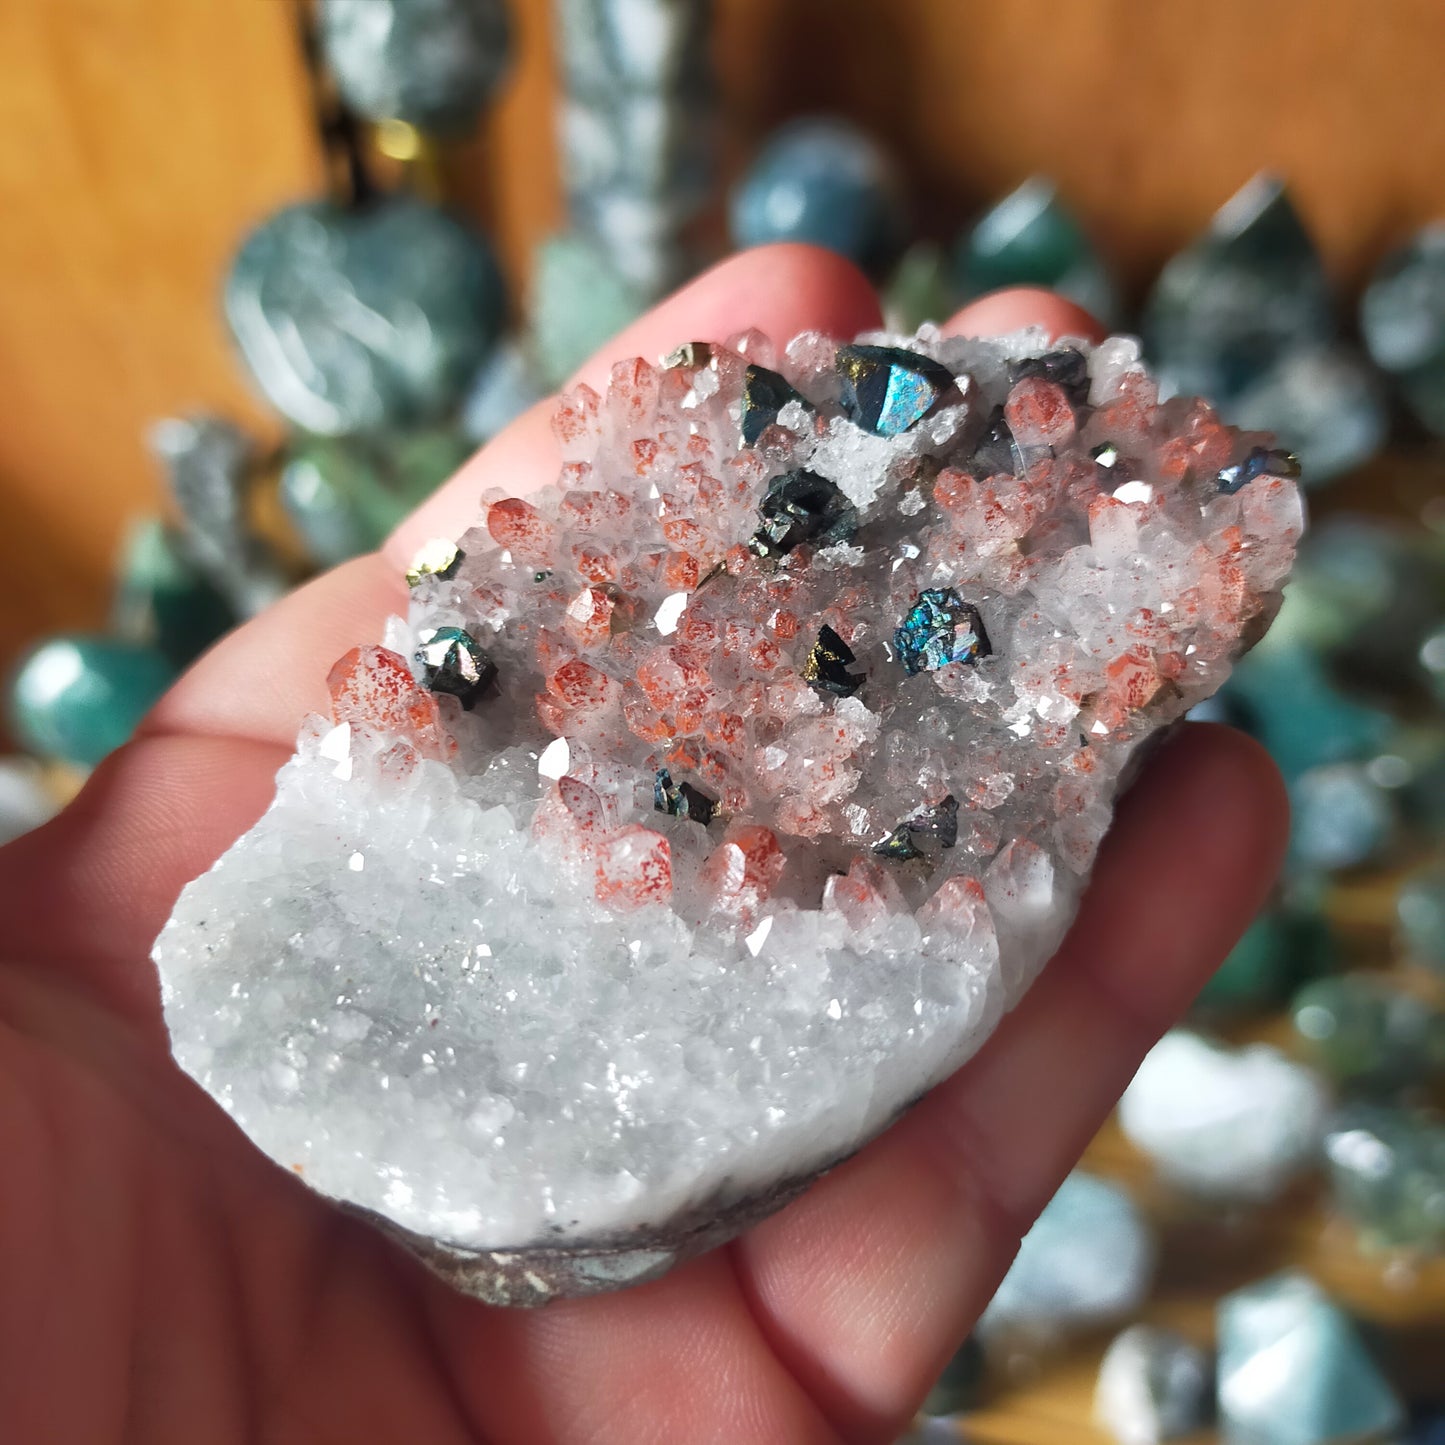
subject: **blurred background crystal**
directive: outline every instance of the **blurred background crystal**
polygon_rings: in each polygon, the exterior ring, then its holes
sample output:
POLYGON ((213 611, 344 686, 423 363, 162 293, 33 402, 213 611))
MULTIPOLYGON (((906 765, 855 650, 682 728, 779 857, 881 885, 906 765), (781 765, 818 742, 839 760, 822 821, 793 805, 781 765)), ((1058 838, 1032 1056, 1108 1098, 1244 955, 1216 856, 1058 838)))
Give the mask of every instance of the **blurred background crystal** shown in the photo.
POLYGON ((1318 1287, 1302 1275, 1286 1273, 1225 1296, 1218 1309, 1218 1407, 1225 1445, 1340 1445, 1375 1440, 1405 1423, 1402 1406, 1372 1359, 1352 1322, 1318 1287))
POLYGON ((511 24, 504 0, 320 0, 317 17, 325 58, 347 105, 372 121, 396 120, 444 135, 470 132, 504 75, 510 60, 511 24))
POLYGON ((1025 1236, 1015 1259, 978 1326, 985 1342, 997 1334, 1050 1335, 1121 1319, 1137 1306, 1147 1294, 1157 1251, 1147 1224, 1127 1192, 1116 1183, 1077 1170, 1066 1179, 1025 1236))
POLYGON ((1111 1342, 1101 1362, 1094 1396, 1094 1415, 1120 1445, 1151 1445, 1194 1433, 1207 1423, 1212 1413, 1213 1364, 1206 1352, 1175 1331, 1139 1323, 1124 1330, 1111 1342))

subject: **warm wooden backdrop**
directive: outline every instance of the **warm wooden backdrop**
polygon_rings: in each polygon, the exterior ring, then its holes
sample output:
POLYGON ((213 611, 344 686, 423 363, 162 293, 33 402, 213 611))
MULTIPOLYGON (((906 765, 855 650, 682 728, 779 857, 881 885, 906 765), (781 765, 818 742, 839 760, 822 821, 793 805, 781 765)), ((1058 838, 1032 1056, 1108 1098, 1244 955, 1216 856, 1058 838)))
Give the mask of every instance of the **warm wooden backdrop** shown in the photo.
MULTIPOLYGON (((1051 171, 1138 289, 1153 267, 1257 167, 1273 166, 1289 176, 1339 278, 1352 283, 1394 236, 1445 209, 1445 110, 1437 71, 1445 40, 1443 0, 1005 0, 716 0, 728 167, 734 169, 766 126, 795 111, 828 107, 852 113, 907 155, 923 223, 946 235, 967 212, 1035 170, 1051 171)), ((217 282, 244 226, 317 185, 320 170, 295 40, 295 0, 9 0, 0 7, 0 629, 0 666, 36 632, 102 620, 113 548, 125 521, 157 503, 156 480, 139 438, 147 420, 169 411, 208 405, 262 422, 218 321, 217 282)), ((447 160, 453 190, 493 227, 513 278, 523 277, 530 244, 557 220, 546 0, 516 0, 522 57, 485 134, 447 160)))

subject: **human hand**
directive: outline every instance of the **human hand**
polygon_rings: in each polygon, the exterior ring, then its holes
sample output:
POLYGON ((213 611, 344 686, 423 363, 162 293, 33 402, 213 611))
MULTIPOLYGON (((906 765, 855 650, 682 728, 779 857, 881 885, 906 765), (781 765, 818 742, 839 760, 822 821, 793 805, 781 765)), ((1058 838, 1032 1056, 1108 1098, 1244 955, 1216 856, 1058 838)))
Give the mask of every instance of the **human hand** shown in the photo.
MULTIPOLYGON (((657 1442, 799 1445, 893 1439, 991 1296, 1025 1230, 1094 1133, 1151 1043, 1173 1022, 1264 900, 1283 850, 1287 815, 1277 774, 1258 746, 1224 729, 1188 724, 1159 750, 1120 807, 1080 915, 1059 955, 976 1058, 881 1138, 747 1235, 648 1286, 528 1312, 495 1310, 454 1294, 377 1233, 335 1209, 258 1153, 222 1112, 170 1063, 149 949, 183 884, 202 871, 262 812, 305 712, 325 710, 329 665, 405 605, 402 571, 418 543, 468 526, 487 485, 521 492, 552 479, 557 463, 544 403, 481 452, 376 554, 322 576, 219 644, 161 701, 135 741, 105 762, 69 810, 0 855, 0 1440, 37 1444, 351 1441, 557 1445, 657 1442)), ((880 322, 873 292, 844 261, 805 247, 773 247, 736 256, 654 310, 581 373, 599 386, 612 360, 756 327, 781 340, 808 328, 848 337, 880 322)), ((1057 334, 1095 333, 1089 318, 1046 292, 1010 292, 979 301, 954 317, 951 329, 986 335, 1038 322, 1057 334)))

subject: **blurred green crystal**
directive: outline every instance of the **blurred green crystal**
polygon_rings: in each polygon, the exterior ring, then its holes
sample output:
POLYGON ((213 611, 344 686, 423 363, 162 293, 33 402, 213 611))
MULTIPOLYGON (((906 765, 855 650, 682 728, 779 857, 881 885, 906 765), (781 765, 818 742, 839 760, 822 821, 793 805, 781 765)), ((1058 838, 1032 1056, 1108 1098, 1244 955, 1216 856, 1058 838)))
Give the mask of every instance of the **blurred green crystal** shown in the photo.
POLYGON ((1305 486, 1319 486, 1361 465, 1380 450, 1388 433, 1389 419, 1383 386, 1366 361, 1350 348, 1331 343, 1290 350, 1236 398, 1228 410, 1228 420, 1243 428, 1274 433, 1279 443, 1298 456, 1305 486))
POLYGON ((454 135, 468 132, 505 73, 510 55, 510 22, 505 0, 321 0, 317 18, 325 59, 348 106, 372 121, 400 120, 425 130, 454 135))
POLYGON ((228 601, 193 561, 183 538, 156 517, 138 524, 127 538, 120 558, 118 583, 110 620, 117 636, 125 640, 154 646, 174 668, 182 669, 239 619, 228 601))
POLYGON ((902 233, 903 190, 898 169, 890 155, 869 135, 847 120, 827 115, 797 118, 782 127, 766 142, 732 192, 728 206, 731 236, 738 249, 776 242, 801 242, 826 247, 873 271, 896 255, 902 233))
POLYGON ((1445 975, 1445 864, 1435 863, 1418 871, 1404 882, 1397 897, 1396 914, 1403 943, 1409 957, 1445 975))
POLYGON ((1184 395, 1201 394, 1221 402, 1232 400, 1294 348, 1330 340, 1336 326, 1321 260, 1281 181, 1263 173, 1249 182, 1217 213, 1205 234, 1166 263, 1149 297, 1141 323, 1147 349, 1164 388, 1184 395))
POLYGON ((1324 1144, 1336 1205, 1357 1225, 1365 1242, 1376 1247, 1432 1252, 1445 1251, 1445 1123, 1425 1113, 1375 1104, 1354 1104, 1340 1111, 1332 1122, 1324 1144))
POLYGON ((317 434, 335 435, 438 420, 456 407, 498 335, 504 303, 502 279, 489 245, 475 231, 443 210, 408 197, 392 196, 352 209, 322 201, 299 204, 277 212, 249 235, 235 258, 225 288, 226 318, 254 377, 269 401, 298 427, 317 434))
MULTIPOLYGON (((1277 644, 1272 637, 1238 663, 1220 698, 1234 710, 1234 719, 1266 746, 1288 781, 1317 766, 1359 758, 1380 747, 1395 729, 1390 714, 1354 700, 1338 688, 1314 652, 1282 638, 1277 644)), ((1294 607, 1287 587, 1285 611, 1294 607)))
POLYGON ((1330 970, 1338 953, 1325 921, 1316 913, 1276 906, 1258 916, 1202 990, 1197 1001, 1200 1007, 1226 1013, 1254 1012, 1283 1002, 1301 982, 1330 970))
POLYGON ((1305 986, 1292 1001, 1291 1014, 1295 1033, 1306 1056, 1338 1084, 1348 1089, 1376 1092, 1427 1082, 1445 1075, 1445 1014, 1427 1001, 1407 991, 1387 975, 1356 973, 1317 980, 1305 986))
POLYGON ((598 247, 578 235, 560 235, 543 242, 537 249, 529 302, 530 324, 538 369, 546 386, 559 387, 600 347, 639 316, 646 307, 643 297, 615 270, 598 247))
POLYGON ((1218 1400, 1222 1437, 1226 1445, 1354 1445, 1400 1427, 1405 1416, 1400 1401, 1375 1364, 1350 1318, 1304 1275, 1291 1273, 1275 1276, 1225 1296, 1217 1306, 1218 1400))
POLYGON ((1114 284, 1086 233, 1058 197, 1056 183, 1039 175, 1028 179, 989 210, 957 240, 954 257, 955 283, 965 298, 1008 286, 1036 286, 1056 290, 1110 326, 1117 318, 1119 307, 1114 284))
POLYGON ((288 453, 280 479, 280 497, 315 563, 326 567, 377 548, 396 525, 460 467, 472 451, 471 443, 451 429, 436 428, 411 431, 389 431, 346 438, 298 437, 288 453))
POLYGON ((948 1363, 926 1398, 920 1412, 925 1415, 941 1417, 957 1414, 978 1405, 982 1397, 986 1363, 982 1344, 975 1335, 970 1335, 948 1363))
POLYGON ((15 737, 34 754, 85 766, 93 765, 130 738, 137 724, 174 678, 177 671, 154 646, 102 636, 64 635, 41 643, 23 659, 10 687, 9 710, 15 737))
POLYGON ((951 277, 949 261, 941 247, 933 241, 922 241, 910 246, 893 269, 883 289, 882 300, 886 327, 892 331, 911 334, 927 321, 941 325, 955 310, 956 291, 951 277))
POLYGON ((1386 258, 1375 273, 1363 297, 1360 315, 1362 332, 1375 364, 1393 375, 1406 402, 1424 427, 1438 435, 1445 435, 1445 223, 1436 223, 1421 230, 1409 243, 1386 258))

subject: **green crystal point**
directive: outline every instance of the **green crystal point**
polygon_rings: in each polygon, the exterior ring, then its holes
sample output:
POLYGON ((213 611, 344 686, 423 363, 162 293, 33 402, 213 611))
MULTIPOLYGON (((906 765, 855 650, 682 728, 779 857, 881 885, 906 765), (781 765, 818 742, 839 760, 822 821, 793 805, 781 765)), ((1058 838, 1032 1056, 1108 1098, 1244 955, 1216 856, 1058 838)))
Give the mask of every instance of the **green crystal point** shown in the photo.
POLYGON ((1387 1089, 1430 1080, 1445 1073, 1445 1014, 1385 975, 1362 973, 1320 979, 1304 987, 1290 1006, 1294 1030, 1309 1058, 1340 1084, 1361 1089, 1387 1089))
POLYGON ((377 548, 397 524, 459 468, 472 451, 469 441, 448 428, 427 428, 338 438, 300 436, 290 448, 280 479, 281 500, 313 559, 321 566, 330 566, 377 548))
POLYGON ((1281 180, 1263 173, 1250 181, 1218 211, 1206 233, 1166 264, 1145 307, 1141 328, 1164 383, 1176 391, 1232 400, 1294 347, 1329 340, 1335 326, 1325 274, 1317 251, 1281 180))
POLYGON ((11 684, 9 702, 12 725, 17 738, 30 752, 90 767, 129 739, 138 723, 173 680, 177 671, 154 646, 101 636, 65 635, 43 642, 23 660, 11 684))
POLYGON ((1365 1243, 1377 1247, 1437 1252, 1445 1248, 1445 1139, 1445 1125, 1421 1112, 1374 1104, 1354 1104, 1340 1111, 1332 1121, 1324 1143, 1335 1203, 1356 1225, 1365 1243))
POLYGON ((1056 185, 1045 177, 1032 176, 983 215, 958 241, 954 259, 955 282, 966 297, 1009 286, 1038 286, 1056 290, 1100 318, 1108 322, 1118 310, 1114 288, 1094 248, 1076 219, 1059 200, 1056 185))
POLYGON ((1338 1445, 1374 1439, 1404 1423, 1400 1402, 1368 1353, 1352 1321, 1313 1282, 1303 1275, 1287 1272, 1227 1295, 1218 1305, 1217 1320, 1219 1355, 1218 1398, 1223 1440, 1229 1445, 1338 1445))
POLYGON ((539 370, 546 385, 559 388, 588 357, 645 310, 644 297, 614 268, 600 248, 578 235, 559 235, 544 242, 537 249, 529 303, 530 326, 539 370))
POLYGON ((178 670, 190 662, 238 620, 231 606, 206 576, 191 562, 182 539, 157 517, 140 522, 125 541, 120 561, 118 586, 112 608, 112 625, 119 638, 153 646, 178 670))

